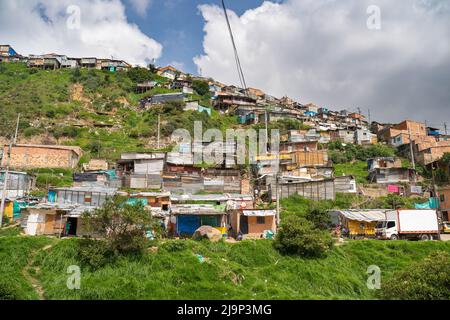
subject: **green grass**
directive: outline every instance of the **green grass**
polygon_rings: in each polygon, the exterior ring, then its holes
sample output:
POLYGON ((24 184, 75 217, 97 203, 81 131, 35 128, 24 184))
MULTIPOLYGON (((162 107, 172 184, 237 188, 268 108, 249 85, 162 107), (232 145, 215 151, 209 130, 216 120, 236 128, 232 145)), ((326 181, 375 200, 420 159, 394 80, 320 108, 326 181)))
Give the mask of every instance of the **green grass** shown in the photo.
POLYGON ((45 189, 50 186, 55 187, 63 187, 72 186, 73 182, 73 171, 69 169, 65 169, 57 168, 53 169, 45 168, 37 169, 29 170, 29 173, 36 175, 36 187, 39 188, 45 189))
POLYGON ((367 165, 365 161, 355 161, 351 163, 338 163, 334 164, 335 174, 336 178, 337 177, 345 175, 353 175, 355 178, 357 183, 367 183, 369 182, 367 178, 368 176, 367 165))
MULTIPOLYGON (((434 251, 443 251, 450 252, 450 243, 441 242, 371 241, 351 241, 344 245, 337 247, 324 259, 307 259, 280 255, 272 246, 272 242, 268 240, 246 241, 235 244, 182 241, 185 245, 173 252, 166 244, 158 244, 159 250, 154 254, 149 253, 141 257, 123 257, 114 262, 94 271, 83 265, 77 260, 78 239, 56 241, 56 245, 48 251, 39 251, 33 264, 40 267, 40 272, 36 275, 44 289, 46 299, 377 299, 377 293, 366 288, 367 267, 374 264, 381 268, 382 283, 389 280, 394 272, 405 269, 414 262, 422 259, 434 251), (78 264, 81 268, 81 290, 68 290, 66 286, 67 276, 67 267, 78 264), (207 261, 200 263, 196 255, 202 255, 207 261)), ((6 272, 13 277, 22 299, 37 299, 33 290, 21 275, 20 269, 27 264, 31 251, 48 244, 49 239, 13 237, 0 239, 0 266, 2 274, 6 272)))
POLYGON ((18 299, 22 300, 31 299, 37 299, 38 297, 30 282, 24 277, 23 270, 30 261, 33 252, 52 242, 49 239, 37 237, 33 238, 27 237, 10 237, 0 237, 0 299, 5 298, 5 293, 8 293, 10 299, 18 299))

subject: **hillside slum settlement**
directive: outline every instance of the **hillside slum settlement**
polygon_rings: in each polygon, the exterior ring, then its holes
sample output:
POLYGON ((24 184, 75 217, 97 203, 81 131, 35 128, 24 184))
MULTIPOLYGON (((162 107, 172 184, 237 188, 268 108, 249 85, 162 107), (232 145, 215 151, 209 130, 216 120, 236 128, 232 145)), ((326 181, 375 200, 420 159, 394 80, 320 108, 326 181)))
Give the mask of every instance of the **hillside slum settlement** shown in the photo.
MULTIPOLYGON (((245 239, 273 237, 280 224, 279 200, 297 196, 314 201, 335 200, 338 194, 353 194, 372 199, 391 194, 405 198, 427 198, 427 203, 417 203, 415 210, 434 210, 440 226, 450 219, 450 182, 425 184, 418 171, 418 166, 433 173, 437 171, 449 175, 450 136, 447 131, 408 119, 396 124, 380 123, 367 118, 360 110, 346 109, 335 111, 329 106, 318 106, 313 103, 302 104, 289 97, 277 98, 257 88, 243 88, 223 84, 213 79, 186 74, 170 65, 153 70, 165 82, 151 81, 136 83, 136 93, 144 96, 136 107, 142 110, 149 110, 168 103, 179 102, 185 111, 195 112, 210 118, 213 112, 236 117, 240 128, 267 127, 282 122, 297 124, 295 128, 290 128, 280 136, 279 150, 268 144, 266 152, 255 157, 253 162, 244 168, 229 160, 238 158, 237 143, 227 141, 223 148, 223 161, 209 166, 200 165, 195 162, 195 150, 206 150, 210 145, 209 141, 178 144, 178 148, 168 151, 161 146, 160 151, 149 152, 134 150, 124 153, 113 161, 100 158, 78 165, 85 152, 79 146, 16 144, 2 147, 0 183, 4 188, 5 207, 4 215, 8 220, 20 222, 28 235, 81 236, 85 234, 81 213, 100 207, 110 196, 124 195, 130 203, 142 203, 152 216, 161 220, 170 237, 191 237, 200 226, 210 226, 220 231, 223 236, 245 239), (373 146, 388 146, 396 152, 388 156, 373 156, 366 161, 364 182, 351 171, 347 173, 338 172, 330 154, 336 144, 366 148, 373 146), (42 169, 67 169, 73 172, 72 186, 62 187, 48 185, 45 197, 33 198, 36 177, 31 170, 42 169), (207 85, 208 103, 192 97, 195 92, 194 82, 201 82, 207 85), (149 94, 156 86, 172 92, 149 94)), ((114 72, 126 72, 134 67, 124 61, 91 57, 73 58, 65 55, 53 54, 22 56, 9 45, 0 45, 0 61, 7 63, 23 62, 29 67, 47 70, 84 68, 114 72)), ((328 212, 336 226, 346 229, 346 235, 352 237, 374 237, 390 213, 383 209, 347 208, 328 212)), ((395 237, 403 234, 399 229, 395 237)))

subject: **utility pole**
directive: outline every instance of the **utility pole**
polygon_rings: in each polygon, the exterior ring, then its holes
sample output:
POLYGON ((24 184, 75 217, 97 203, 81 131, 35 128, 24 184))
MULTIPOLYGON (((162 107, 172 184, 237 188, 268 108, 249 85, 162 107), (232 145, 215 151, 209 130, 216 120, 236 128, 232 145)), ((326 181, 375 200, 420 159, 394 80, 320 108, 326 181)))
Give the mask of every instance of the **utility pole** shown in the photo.
POLYGON ((281 227, 280 226, 280 192, 279 188, 280 172, 279 165, 280 167, 280 150, 278 150, 277 153, 277 163, 276 182, 276 213, 277 215, 276 220, 277 228, 281 227))
POLYGON ((269 142, 268 141, 268 113, 266 108, 265 113, 265 127, 266 131, 265 129, 266 147, 266 152, 268 153, 269 150, 268 149, 269 142))
POLYGON ((413 182, 415 186, 416 180, 416 176, 415 169, 416 171, 414 155, 413 150, 413 143, 410 128, 408 128, 409 141, 410 147, 410 155, 413 171, 414 169, 413 178, 413 182))
POLYGON ((359 106, 358 108, 357 106, 358 114, 361 114, 361 110, 359 106))
POLYGON ((161 117, 159 113, 158 118, 158 129, 157 144, 157 148, 159 151, 160 147, 160 123, 161 117))
POLYGON ((444 122, 444 127, 445 135, 449 134, 447 132, 447 124, 448 123, 444 122))
POLYGON ((368 115, 369 125, 371 124, 371 112, 369 107, 368 111, 368 115))
POLYGON ((6 168, 4 176, 2 195, 1 203, 0 208, 0 228, 2 228, 3 219, 4 211, 6 196, 8 179, 11 156, 12 146, 16 144, 17 142, 18 129, 19 125, 20 118, 20 114, 18 114, 17 122, 14 136, 13 141, 9 144, 8 151, 8 156, 6 164, 6 168))

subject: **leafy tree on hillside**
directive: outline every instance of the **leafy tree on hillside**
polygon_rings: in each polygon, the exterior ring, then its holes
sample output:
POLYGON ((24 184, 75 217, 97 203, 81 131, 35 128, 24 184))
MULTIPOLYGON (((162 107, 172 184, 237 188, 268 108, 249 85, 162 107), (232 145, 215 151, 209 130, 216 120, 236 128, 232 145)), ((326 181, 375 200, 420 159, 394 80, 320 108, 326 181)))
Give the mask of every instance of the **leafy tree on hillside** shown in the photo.
POLYGON ((207 95, 209 92, 209 85, 206 81, 198 80, 194 80, 192 84, 194 90, 201 96, 207 95))
POLYGON ((147 69, 139 67, 138 67, 130 69, 127 73, 128 77, 133 81, 137 83, 140 83, 150 81, 153 79, 153 74, 147 69))
POLYGON ((115 254, 139 253, 143 251, 147 243, 146 232, 152 230, 158 229, 158 225, 157 221, 153 219, 149 211, 148 212, 140 202, 135 205, 126 204, 126 198, 118 196, 108 200, 102 207, 95 209, 92 213, 86 212, 83 215, 83 220, 89 233, 101 237, 106 243, 107 249, 115 254))

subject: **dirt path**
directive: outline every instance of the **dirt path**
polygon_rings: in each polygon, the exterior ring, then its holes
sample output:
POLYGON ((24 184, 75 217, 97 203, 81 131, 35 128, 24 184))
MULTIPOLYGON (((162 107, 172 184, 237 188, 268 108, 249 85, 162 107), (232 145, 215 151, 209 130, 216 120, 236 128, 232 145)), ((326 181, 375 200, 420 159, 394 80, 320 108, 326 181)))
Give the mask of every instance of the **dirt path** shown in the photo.
POLYGON ((41 268, 33 266, 33 264, 35 260, 36 255, 41 251, 46 251, 50 249, 51 249, 52 245, 49 245, 45 247, 40 249, 34 250, 31 253, 31 255, 27 265, 22 269, 22 273, 23 275, 26 279, 32 286, 36 292, 39 298, 39 300, 45 300, 45 293, 43 288, 41 284, 37 278, 36 277, 39 273, 41 268))

